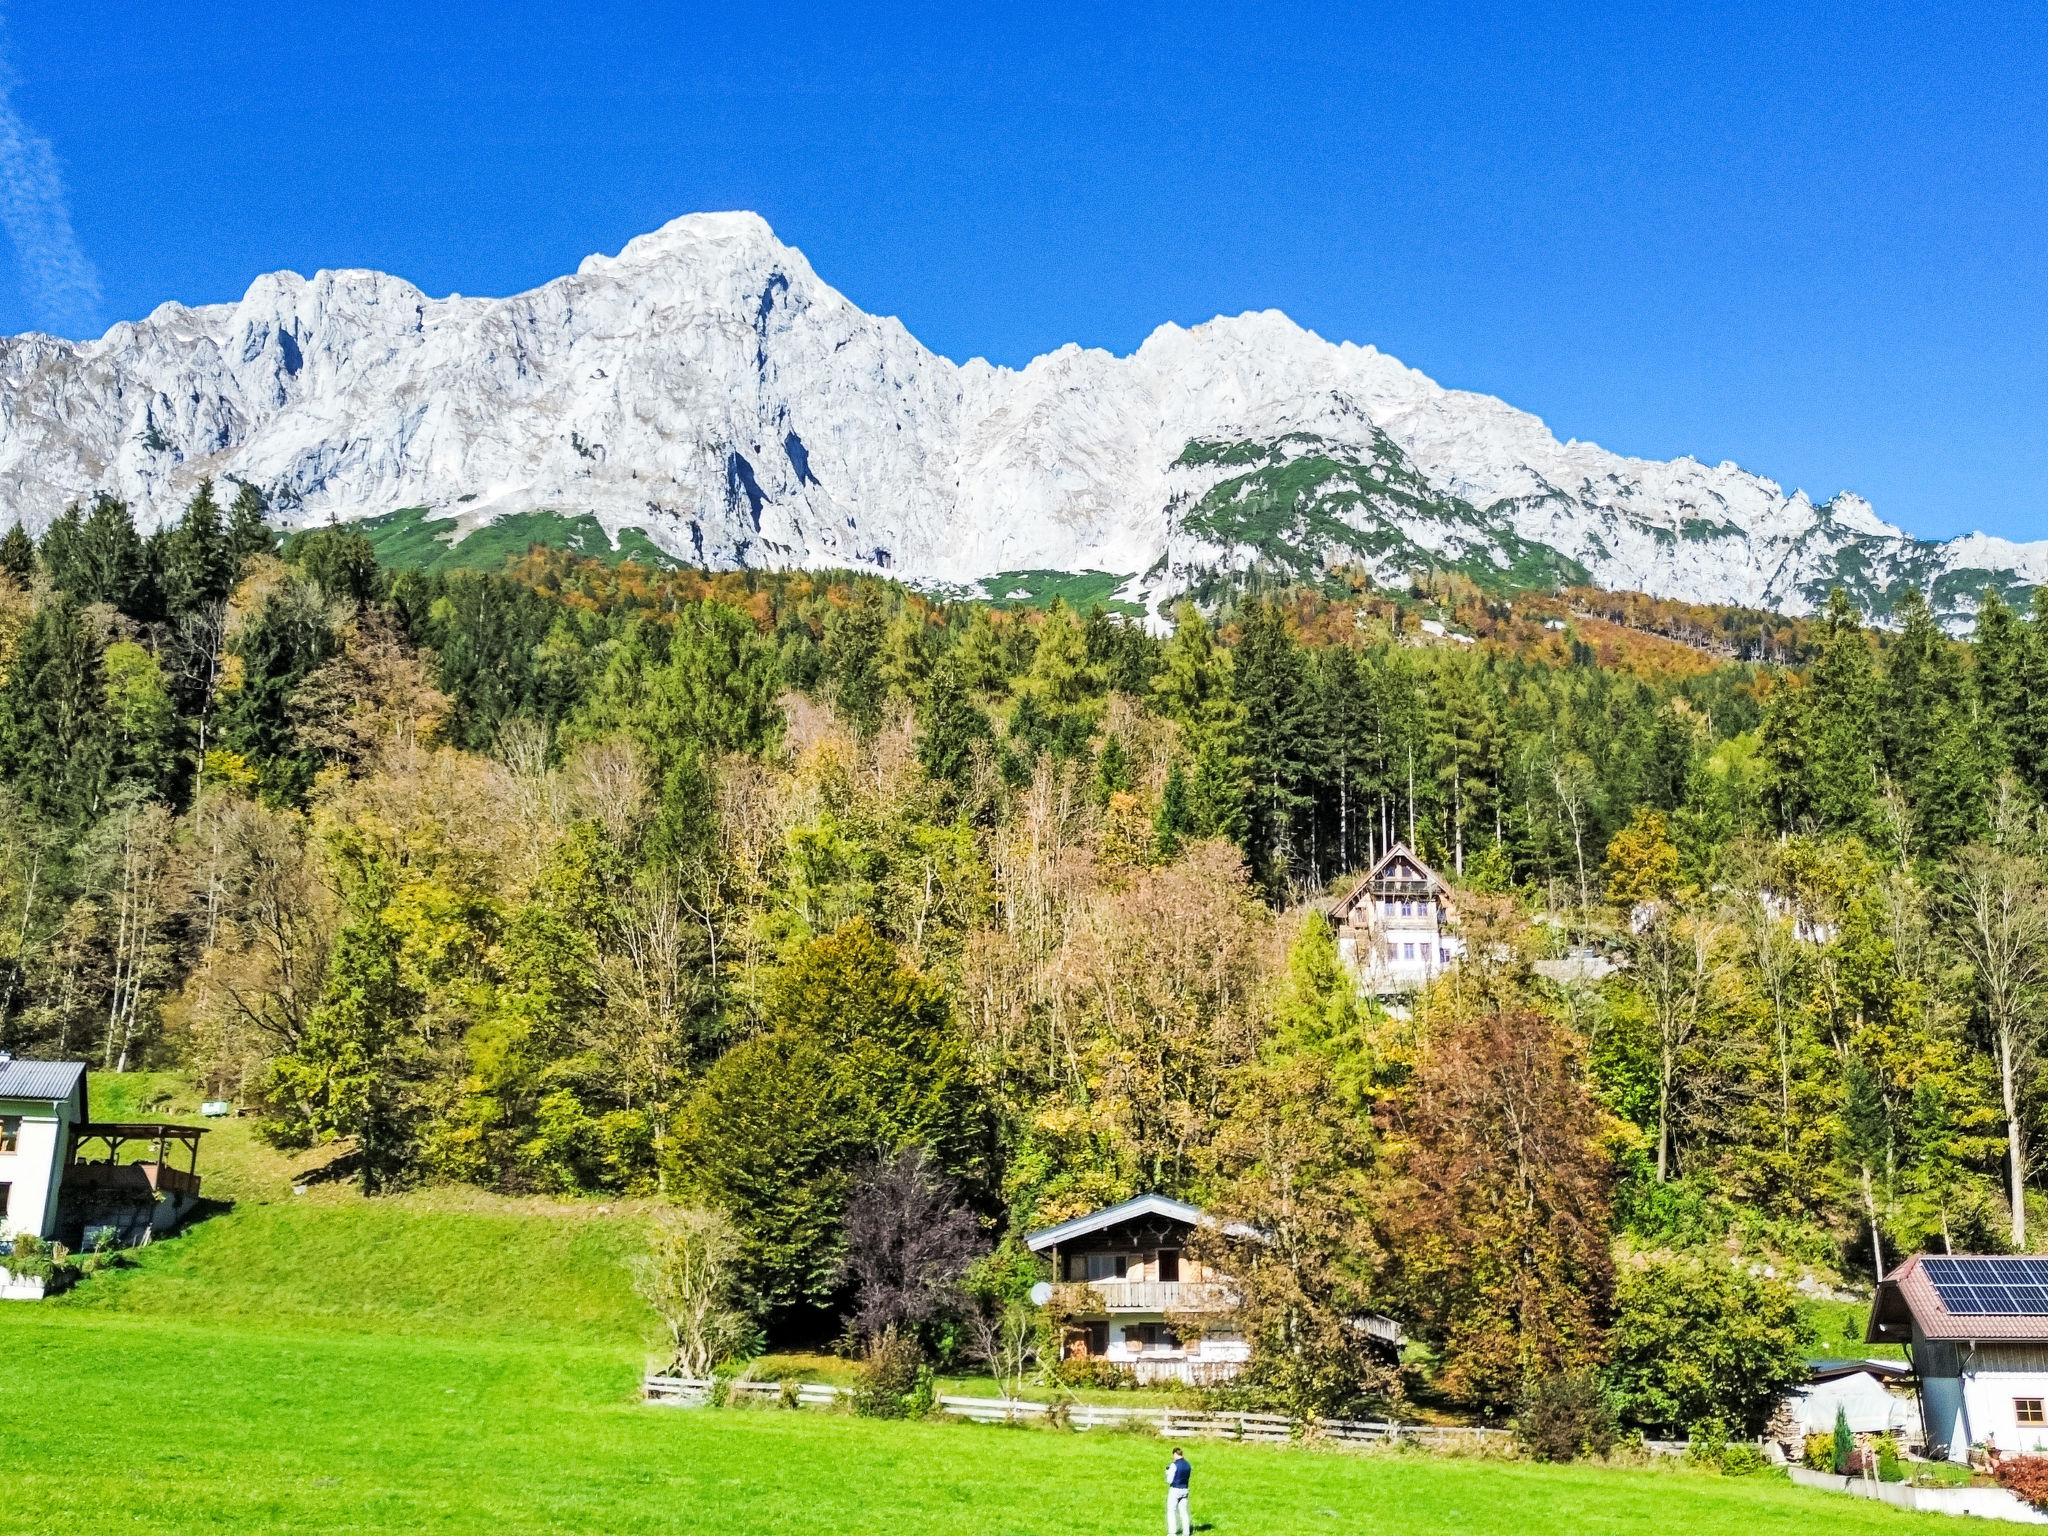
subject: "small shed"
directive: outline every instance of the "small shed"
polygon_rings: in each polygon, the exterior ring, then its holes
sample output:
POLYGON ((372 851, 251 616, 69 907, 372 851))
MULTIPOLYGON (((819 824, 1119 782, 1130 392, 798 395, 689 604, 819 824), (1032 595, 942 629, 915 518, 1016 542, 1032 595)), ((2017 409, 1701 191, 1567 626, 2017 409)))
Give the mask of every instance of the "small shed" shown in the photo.
POLYGON ((1856 1359, 1811 1361, 1812 1382, 1788 1395, 1787 1407, 1803 1434, 1826 1434, 1835 1428, 1838 1411, 1846 1415, 1849 1428, 1856 1434, 1900 1434, 1917 1443, 1921 1434, 1917 1402, 1903 1390, 1912 1386, 1909 1366, 1892 1360, 1856 1359))

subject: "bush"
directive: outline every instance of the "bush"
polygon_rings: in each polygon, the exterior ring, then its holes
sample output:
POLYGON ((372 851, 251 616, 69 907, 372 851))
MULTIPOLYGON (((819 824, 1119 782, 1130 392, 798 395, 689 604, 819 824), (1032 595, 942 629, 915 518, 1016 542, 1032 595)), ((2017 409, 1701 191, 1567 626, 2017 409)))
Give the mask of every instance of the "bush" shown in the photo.
POLYGON ((2012 1492, 2037 1510, 2048 1512, 2048 1457, 2038 1456, 2004 1457, 1995 1466, 1995 1475, 2000 1485, 2012 1492))
POLYGON ((1893 1483, 1905 1481, 1907 1476, 1900 1454, 1896 1438, 1888 1433, 1878 1439, 1876 1447, 1877 1455, 1877 1470, 1880 1481, 1893 1483))
POLYGON ((1073 1389, 1084 1388, 1111 1390, 1134 1388, 1137 1384, 1135 1373, 1116 1362, 1098 1357, 1055 1360, 1044 1372, 1046 1382, 1050 1385, 1073 1389))
POLYGON ((1593 1371, 1582 1370, 1560 1373, 1538 1379, 1528 1389, 1515 1422, 1518 1438, 1532 1456, 1542 1461, 1568 1462, 1582 1455, 1606 1455, 1618 1438, 1613 1398, 1593 1371))
POLYGON ((902 1418, 908 1413, 908 1397, 916 1390, 923 1361, 916 1339, 890 1328, 869 1342, 865 1349, 853 1398, 853 1411, 857 1416, 875 1418, 902 1418))
POLYGON ((1810 1470, 1827 1472, 1834 1470, 1835 1456, 1835 1444, 1833 1435, 1825 1432, 1805 1435, 1802 1459, 1803 1466, 1810 1470))
POLYGON ((1696 1465, 1720 1467, 1729 1445, 1725 1423, 1717 1418, 1710 1418, 1690 1427, 1686 1459, 1696 1465))
POLYGON ((1612 1360, 1609 1377, 1627 1417, 1651 1430, 1667 1430, 1716 1418, 1743 1435, 1761 1434, 1784 1392, 1811 1376, 1805 1355, 1812 1338, 1789 1286, 1750 1274, 1720 1258, 1679 1257, 1658 1259, 1622 1271, 1616 1294, 1618 1316, 1610 1337, 1612 1360))
POLYGON ((1746 1442, 1739 1442, 1725 1446, 1719 1461, 1720 1469, 1724 1475, 1737 1476, 1751 1475, 1762 1472, 1768 1464, 1763 1451, 1756 1446, 1746 1442))
POLYGON ((1833 1470, 1840 1475, 1862 1470, 1855 1464, 1856 1450, 1854 1438, 1847 1421, 1845 1408, 1838 1406, 1832 1438, 1833 1470))

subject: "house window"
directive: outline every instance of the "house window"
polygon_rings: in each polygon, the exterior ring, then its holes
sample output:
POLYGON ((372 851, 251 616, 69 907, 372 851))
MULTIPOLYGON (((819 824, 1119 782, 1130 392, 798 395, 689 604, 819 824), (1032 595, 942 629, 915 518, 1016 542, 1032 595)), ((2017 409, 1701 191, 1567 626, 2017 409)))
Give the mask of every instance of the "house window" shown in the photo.
POLYGON ((1413 943, 1405 943, 1403 946, 1404 953, 1403 958, 1407 960, 1413 960, 1415 957, 1415 947, 1413 943))
POLYGON ((1408 917, 1413 915, 1413 903, 1408 901, 1404 901, 1400 904, 1401 908, 1400 916, 1408 917))
POLYGON ((0 1116, 0 1154, 15 1153, 18 1149, 18 1139, 21 1122, 21 1116, 0 1116))
POLYGON ((1158 1277, 1161 1282, 1178 1282, 1180 1278, 1180 1253, 1175 1250, 1161 1250, 1158 1256, 1158 1277))
POLYGON ((11 1191, 11 1183, 0 1183, 0 1220, 4 1220, 8 1212, 9 1198, 11 1191))
POLYGON ((1399 959, 1398 944, 1393 941, 1389 941, 1386 946, 1387 950, 1387 959, 1391 962, 1399 959))
POLYGON ((1086 1256, 1086 1276, 1089 1282, 1126 1279, 1128 1262, 1127 1256, 1122 1254, 1092 1253, 1086 1256))
POLYGON ((2024 1425, 2039 1425, 2048 1424, 2048 1415, 2044 1415, 2043 1399, 2036 1397, 2015 1399, 2015 1415, 2017 1423, 2024 1425))
POLYGON ((1123 1325, 1124 1340, 1128 1348, 1139 1351, 1172 1350, 1180 1347, 1180 1340, 1177 1334, 1164 1323, 1136 1323, 1123 1325))
POLYGON ((1439 962, 1440 965, 1447 965, 1449 957, 1447 947, 1440 947, 1438 952, 1439 962))

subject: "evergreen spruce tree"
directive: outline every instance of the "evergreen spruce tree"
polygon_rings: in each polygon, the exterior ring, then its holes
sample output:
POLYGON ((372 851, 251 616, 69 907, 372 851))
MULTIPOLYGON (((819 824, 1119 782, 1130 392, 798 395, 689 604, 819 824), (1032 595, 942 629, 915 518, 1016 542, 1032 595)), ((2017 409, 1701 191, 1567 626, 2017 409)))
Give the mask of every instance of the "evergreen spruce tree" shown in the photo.
POLYGON ((245 482, 241 484, 230 509, 226 538, 228 552, 235 579, 239 579, 240 570, 250 555, 271 553, 276 548, 277 538, 265 521, 268 509, 265 500, 256 487, 245 482))
POLYGON ((1241 743, 1250 787, 1245 848, 1255 873, 1268 890, 1278 891, 1308 851, 1308 813, 1313 805, 1313 766, 1308 755, 1312 697, 1302 650, 1286 630, 1284 614, 1277 602, 1253 601, 1240 616, 1240 638, 1233 652, 1233 683, 1243 724, 1241 743))
POLYGON ((22 524, 18 522, 9 528, 4 536, 0 536, 0 571, 25 586, 34 574, 36 559, 35 545, 22 524))
POLYGON ((166 537, 162 553, 162 581, 165 612, 174 620, 191 615, 225 598, 233 588, 236 563, 230 553, 227 532, 209 480, 203 480, 176 527, 166 537))
POLYGON ((1170 763, 1158 806, 1154 814, 1154 854, 1164 862, 1177 857, 1193 825, 1188 782, 1180 758, 1176 755, 1170 763))
POLYGON ((51 527, 42 551, 45 568, 54 584, 82 604, 105 603, 136 619, 147 620, 161 616, 155 573, 150 569, 145 545, 124 502, 102 494, 82 522, 76 518, 75 509, 51 527))
POLYGON ((319 756, 301 747, 288 711, 291 697, 300 682, 334 653, 334 636, 309 594, 290 583, 271 593, 261 610, 235 637, 234 651, 241 661, 240 683, 228 696, 218 740, 224 748, 244 757, 258 772, 265 797, 275 804, 294 804, 303 799, 319 766, 319 756))
POLYGON ((1994 775, 2012 767, 2012 737, 2022 711, 2021 691, 2028 631, 2023 622, 1995 588, 1987 588, 1982 596, 1974 637, 1975 683, 1988 768, 1994 775))
POLYGON ((1130 792, 1134 782, 1133 767, 1128 753, 1119 737, 1112 731, 1107 735, 1097 759, 1093 798, 1098 805, 1107 805, 1114 794, 1130 792))
POLYGON ((1764 753, 1771 777, 1770 790, 1781 828, 1869 834, 1884 760, 1879 685, 1867 637, 1843 590, 1832 590, 1825 616, 1826 637, 1807 685, 1774 693, 1764 724, 1764 753))
POLYGON ((1940 858, 1978 834, 1985 826, 1985 806, 1993 766, 2001 749, 1997 732, 1979 729, 1979 711, 1959 646, 1946 639, 1920 592, 1909 589, 1901 603, 1903 630, 1887 657, 1881 731, 1887 770, 1911 810, 1916 856, 1940 858))
POLYGON ((36 813, 52 821, 81 825, 100 813, 109 759, 106 691, 101 649, 74 600, 61 596, 43 605, 18 642, 0 689, 0 777, 11 780, 20 799, 36 813))
POLYGON ((2034 589, 2032 618, 2023 626, 2022 641, 2018 649, 2017 683, 2005 734, 2013 770, 2037 800, 2048 798, 2048 584, 2034 589))
POLYGON ((921 765, 929 778, 951 785, 955 792, 964 792, 970 783, 974 742, 991 737, 989 721, 975 704, 962 675, 956 651, 941 658, 932 670, 917 706, 917 746, 921 765))
POLYGON ((878 592, 866 585, 859 587, 851 604, 831 611, 825 623, 823 649, 826 674, 830 680, 832 701, 839 715, 861 737, 871 737, 881 726, 888 686, 882 665, 886 619, 878 592))

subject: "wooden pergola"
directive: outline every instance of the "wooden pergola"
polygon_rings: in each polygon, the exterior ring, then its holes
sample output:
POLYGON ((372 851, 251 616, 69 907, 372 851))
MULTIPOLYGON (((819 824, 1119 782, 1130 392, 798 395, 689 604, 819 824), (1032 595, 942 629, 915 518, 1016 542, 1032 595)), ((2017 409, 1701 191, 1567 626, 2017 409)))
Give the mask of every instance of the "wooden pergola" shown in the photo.
POLYGON ((78 1167, 113 1167, 119 1165, 122 1147, 133 1142, 153 1143, 154 1157, 137 1163, 154 1189, 196 1196, 201 1185, 195 1169, 200 1137, 208 1133, 207 1128, 165 1123, 82 1122, 71 1126, 66 1163, 78 1167), (96 1162, 81 1159, 79 1154, 84 1145, 95 1140, 105 1144, 106 1158, 96 1162), (183 1143, 188 1151, 188 1169, 179 1171, 168 1162, 173 1143, 183 1143))

